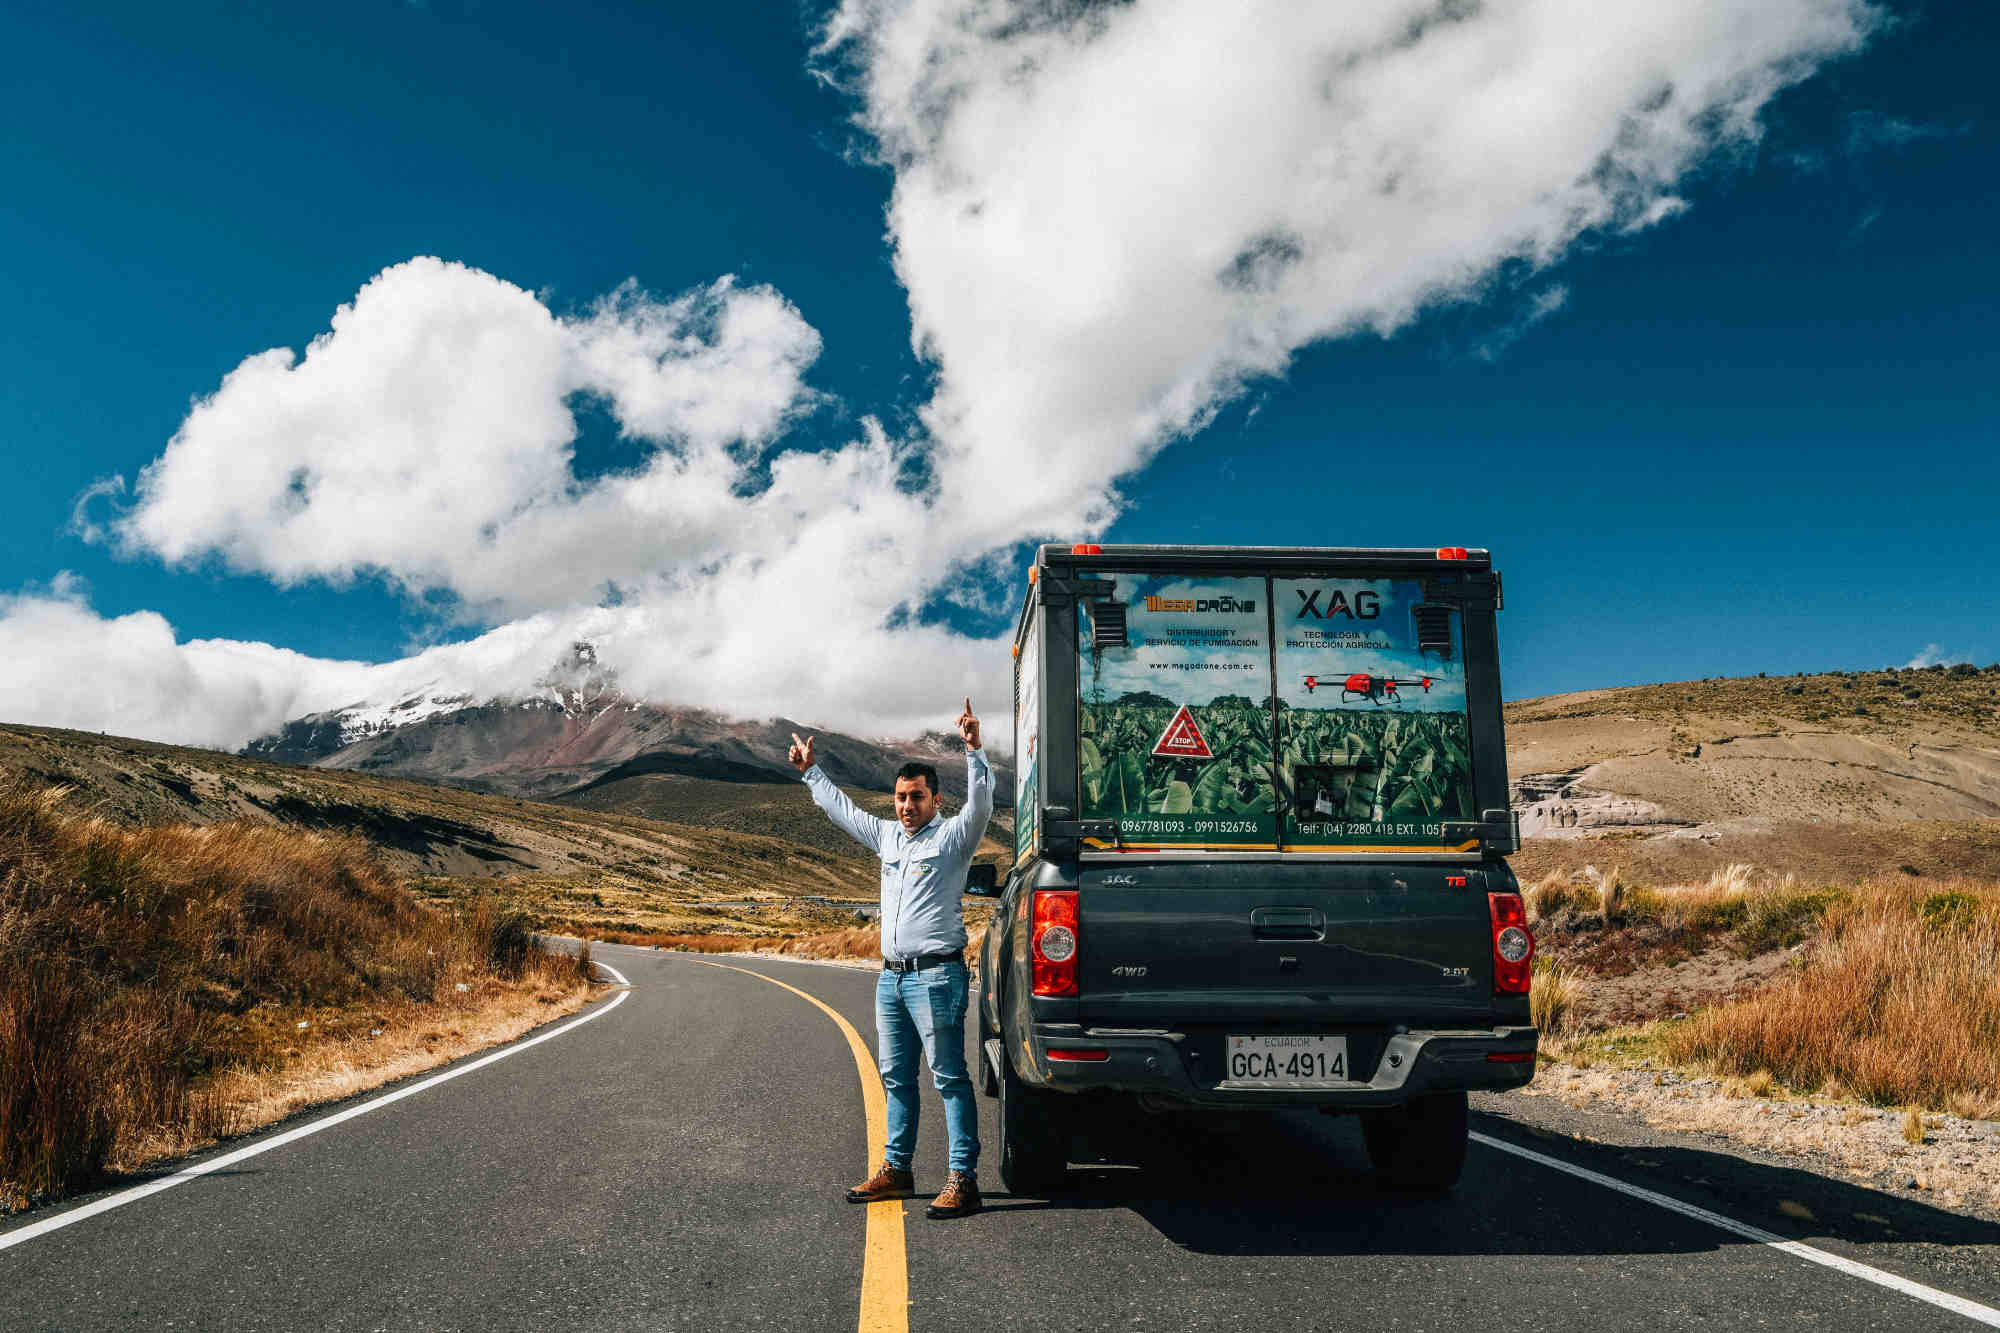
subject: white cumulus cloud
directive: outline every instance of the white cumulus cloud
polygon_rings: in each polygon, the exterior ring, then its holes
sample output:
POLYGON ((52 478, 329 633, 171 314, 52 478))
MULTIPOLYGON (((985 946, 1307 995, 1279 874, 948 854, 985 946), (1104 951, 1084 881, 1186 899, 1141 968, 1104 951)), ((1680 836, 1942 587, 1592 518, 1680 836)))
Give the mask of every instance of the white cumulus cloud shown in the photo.
POLYGON ((1683 210, 1682 179, 1716 149, 1753 140, 1773 95, 1864 40, 1875 12, 1861 0, 1679 0, 1609 5, 1579 0, 1374 0, 1368 3, 1174 0, 1120 5, 1051 5, 1030 0, 844 0, 823 34, 821 60, 862 99, 858 121, 896 172, 889 217, 897 271, 908 289, 916 346, 939 366, 939 389, 924 418, 951 465, 939 473, 944 494, 973 510, 993 543, 1044 522, 1075 531, 1105 514, 1107 485, 1314 340, 1364 332, 1393 334, 1429 304, 1477 298, 1508 264, 1545 268, 1591 230, 1637 231, 1683 210))
POLYGON ((818 334, 770 287, 739 288, 729 278, 664 303, 628 285, 578 318, 560 318, 530 291, 464 266, 421 257, 383 271, 341 308, 301 357, 282 347, 248 357, 192 410, 161 456, 139 473, 134 506, 111 529, 125 545, 179 564, 217 555, 231 568, 289 582, 383 574, 411 591, 451 590, 477 614, 499 618, 597 598, 607 585, 642 580, 724 550, 739 454, 762 448, 809 399, 802 375, 820 351, 818 334), (633 450, 632 467, 583 483, 571 467, 580 396, 604 400, 633 450))

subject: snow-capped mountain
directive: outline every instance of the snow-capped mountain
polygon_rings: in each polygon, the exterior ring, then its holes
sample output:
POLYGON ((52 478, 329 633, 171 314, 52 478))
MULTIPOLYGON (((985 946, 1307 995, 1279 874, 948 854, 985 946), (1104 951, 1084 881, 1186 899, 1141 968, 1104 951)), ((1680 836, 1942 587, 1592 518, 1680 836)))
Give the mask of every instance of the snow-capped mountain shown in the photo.
MULTIPOLYGON (((936 763, 945 793, 963 795, 963 765, 950 760, 963 751, 954 733, 928 733, 908 743, 868 741, 788 719, 734 720, 709 711, 654 704, 626 696, 588 642, 579 642, 534 685, 520 696, 477 698, 440 682, 296 719, 244 749, 252 757, 417 778, 538 799, 663 774, 740 783, 796 781, 786 756, 792 731, 817 732, 816 757, 824 770, 842 784, 880 790, 891 788, 895 769, 910 757, 936 763)), ((1012 776, 996 763, 996 799, 1004 806, 1011 800, 1012 776)))

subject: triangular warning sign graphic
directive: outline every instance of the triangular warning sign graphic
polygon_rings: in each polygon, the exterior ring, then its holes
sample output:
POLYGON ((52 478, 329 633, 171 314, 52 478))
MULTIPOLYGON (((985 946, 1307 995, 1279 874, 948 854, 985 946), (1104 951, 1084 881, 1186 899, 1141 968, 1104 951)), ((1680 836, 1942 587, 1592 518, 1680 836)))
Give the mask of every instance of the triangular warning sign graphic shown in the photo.
POLYGON ((1184 704, 1179 709, 1152 750, 1154 756, 1176 758, 1213 759, 1213 753, 1196 725, 1188 706, 1184 704))

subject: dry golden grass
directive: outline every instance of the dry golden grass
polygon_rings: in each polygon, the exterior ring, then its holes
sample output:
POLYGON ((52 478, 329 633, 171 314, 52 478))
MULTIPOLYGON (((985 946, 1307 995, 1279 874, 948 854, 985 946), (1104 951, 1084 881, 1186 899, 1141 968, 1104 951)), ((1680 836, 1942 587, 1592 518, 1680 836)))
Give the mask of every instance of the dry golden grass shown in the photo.
POLYGON ((756 951, 781 944, 786 937, 762 937, 731 933, 710 933, 612 931, 595 936, 606 943, 682 951, 723 953, 756 951))
POLYGON ((848 928, 803 936, 787 941, 778 951, 788 955, 818 959, 878 959, 882 957, 880 926, 848 928))
POLYGON ((1613 865, 1608 870, 1600 871, 1593 865, 1587 865, 1584 869, 1585 877, 1595 891, 1598 912, 1607 922, 1619 920, 1623 914, 1627 887, 1621 866, 1613 865))
MULTIPOLYGON (((763 938, 726 934, 687 934, 645 935, 617 933, 604 937, 606 942, 701 952, 768 952, 783 956, 829 961, 874 961, 882 958, 880 926, 872 925, 763 938)), ((986 933, 985 923, 968 920, 968 941, 964 953, 968 965, 975 968, 986 933)), ((968 918, 982 914, 989 909, 979 906, 967 910, 968 918)))
POLYGON ((1703 888, 1707 894, 1716 896, 1741 895, 1750 888, 1755 866, 1745 862, 1737 862, 1726 865, 1712 873, 1703 888))
POLYGON ((1568 1030, 1571 1016, 1582 991, 1583 983, 1581 976, 1576 970, 1551 963, 1535 967, 1531 981, 1530 1000, 1531 1022, 1545 1034, 1558 1035, 1568 1030))
POLYGON ((1944 1108, 1960 1097, 1977 1106, 2000 1098, 2000 886, 1988 881, 1937 881, 1900 876, 1873 880, 1849 892, 1797 889, 1759 915, 1757 896, 1749 894, 1745 930, 1763 920, 1773 932, 1796 927, 1801 905, 1822 917, 1817 946, 1809 962, 1789 978, 1747 999, 1700 1014, 1672 1034, 1667 1049, 1677 1059, 1706 1063, 1730 1074, 1768 1068, 1792 1088, 1817 1089, 1835 1079, 1872 1104, 1944 1108))
POLYGON ((451 917, 423 909, 359 839, 246 824, 128 828, 67 812, 62 788, 0 787, 0 1204, 13 1205, 94 1183, 113 1163, 143 1157, 150 1141, 202 1141, 229 1132, 235 1115, 217 1082, 227 1071, 274 1075, 388 1007, 390 1015, 430 1005, 446 1013, 494 979, 567 995, 578 987, 586 963, 539 953, 526 918, 478 903, 451 917))
POLYGON ((1926 1127, 1918 1107, 1912 1106, 1906 1110, 1901 1127, 1901 1135, 1905 1141, 1914 1145, 1923 1145, 1926 1141, 1926 1127))
POLYGON ((1584 902, 1584 894, 1568 871, 1558 869, 1549 872, 1524 889, 1525 906, 1531 920, 1538 921, 1552 917, 1564 909, 1579 906, 1584 902))
POLYGON ((1663 954, 1684 953, 1706 947, 1711 937, 1732 934, 1736 950, 1747 958, 1797 944, 1817 931, 1821 918, 1848 895, 1844 889, 1802 884, 1792 874, 1757 880, 1755 866, 1739 861, 1717 869, 1700 881, 1654 887, 1634 882, 1624 866, 1584 867, 1582 883, 1560 870, 1550 872, 1526 889, 1532 921, 1558 939, 1568 930, 1595 932, 1610 926, 1656 928, 1649 937, 1663 954))
POLYGON ((1758 1069, 1745 1076, 1731 1078, 1725 1081, 1723 1090, 1725 1095, 1736 1098, 1770 1098, 1778 1089, 1777 1081, 1769 1070, 1758 1069))

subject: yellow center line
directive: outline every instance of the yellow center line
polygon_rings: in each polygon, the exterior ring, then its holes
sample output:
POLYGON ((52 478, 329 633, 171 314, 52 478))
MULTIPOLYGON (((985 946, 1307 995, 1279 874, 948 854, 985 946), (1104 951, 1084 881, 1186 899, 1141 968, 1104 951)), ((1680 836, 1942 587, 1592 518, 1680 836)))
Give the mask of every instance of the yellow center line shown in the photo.
MULTIPOLYGON (((880 1200, 865 1205, 867 1222, 858 1321, 858 1333, 907 1333, 909 1306, 904 1225, 904 1206, 902 1200, 880 1200)), ((886 1099, 874 1058, 855 1028, 843 1016, 815 996, 765 974, 727 964, 695 959, 702 964, 744 973, 781 987, 817 1006, 834 1021, 847 1040, 861 1080, 868 1140, 868 1174, 884 1158, 886 1147, 886 1099)))

